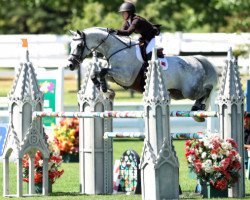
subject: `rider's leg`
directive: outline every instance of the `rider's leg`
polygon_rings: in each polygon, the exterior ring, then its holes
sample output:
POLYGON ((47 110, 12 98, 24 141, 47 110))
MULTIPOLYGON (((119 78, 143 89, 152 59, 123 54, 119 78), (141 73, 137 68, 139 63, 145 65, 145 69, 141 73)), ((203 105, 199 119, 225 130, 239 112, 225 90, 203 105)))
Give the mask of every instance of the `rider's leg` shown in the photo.
POLYGON ((147 60, 150 60, 152 57, 152 51, 155 46, 155 38, 153 38, 149 41, 146 41, 146 45, 145 43, 146 46, 146 50, 147 60))
POLYGON ((153 48, 155 48, 155 38, 153 38, 149 41, 146 41, 146 52, 147 54, 151 52, 152 52, 153 48))

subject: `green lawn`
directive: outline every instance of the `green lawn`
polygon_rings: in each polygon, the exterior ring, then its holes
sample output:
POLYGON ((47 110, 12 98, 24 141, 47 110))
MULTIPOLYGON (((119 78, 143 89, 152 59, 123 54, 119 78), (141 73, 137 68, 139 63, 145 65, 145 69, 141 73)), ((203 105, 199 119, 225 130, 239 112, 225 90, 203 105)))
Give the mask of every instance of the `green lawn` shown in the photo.
MULTIPOLYGON (((141 199, 141 195, 131 195, 129 196, 124 194, 114 195, 83 195, 79 194, 79 163, 63 163, 63 168, 65 171, 61 178, 57 180, 55 184, 53 184, 53 193, 48 197, 38 196, 40 197, 32 197, 28 199, 61 199, 59 200, 68 199, 80 199, 93 200, 91 199, 100 200, 112 200, 110 199, 119 200, 137 200, 141 199)), ((188 175, 188 170, 186 161, 184 153, 185 141, 174 141, 175 149, 176 150, 180 165, 180 183, 183 193, 179 198, 186 199, 198 199, 202 197, 194 193, 194 191, 196 184, 196 179, 190 179, 188 175)), ((123 152, 128 149, 133 149, 141 155, 141 151, 143 146, 143 142, 139 140, 114 140, 114 159, 119 159, 123 152)), ((16 192, 15 188, 16 180, 16 169, 15 164, 11 163, 11 172, 10 174, 11 178, 10 187, 10 191, 12 194, 16 192)), ((247 197, 243 199, 250 199, 250 181, 246 179, 246 191, 247 197)), ((2 174, 0 172, 0 181, 2 184, 2 174)), ((0 163, 0 171, 2 172, 2 167, 2 163, 0 163)), ((0 191, 0 199, 2 196, 2 188, 0 191)), ((25 194, 28 188, 24 187, 25 194)), ((26 184, 23 185, 26 186, 26 184)))
MULTIPOLYGON (((77 105, 77 84, 76 79, 72 76, 66 76, 64 82, 64 104, 65 106, 70 105, 77 105)), ((111 88, 115 90, 116 95, 114 101, 117 102, 141 102, 142 100, 142 94, 135 92, 132 98, 130 90, 126 90, 117 85, 113 83, 109 85, 111 86, 111 88)), ((6 97, 7 95, 10 91, 12 87, 13 83, 13 77, 9 77, 1 78, 0 76, 0 84, 1 88, 0 93, 0 97, 6 97)), ((247 76, 243 76, 241 77, 241 81, 243 88, 243 90, 246 91, 246 80, 250 78, 247 76)))
MULTIPOLYGON (((64 80, 64 105, 77 105, 77 83, 76 79, 74 75, 65 75, 64 80)), ((109 83, 110 87, 115 90, 116 95, 114 101, 117 102, 141 102, 142 100, 142 94, 135 92, 132 98, 130 90, 126 90, 114 83, 109 83)), ((0 97, 6 97, 7 95, 10 91, 12 87, 13 83, 13 77, 0 77, 0 84, 1 88, 0 93, 0 97)), ((249 76, 241 76, 241 81, 243 88, 244 91, 246 91, 246 80, 249 79, 249 76)), ((14 69, 4 68, 0 68, 0 73, 12 70, 14 69)))

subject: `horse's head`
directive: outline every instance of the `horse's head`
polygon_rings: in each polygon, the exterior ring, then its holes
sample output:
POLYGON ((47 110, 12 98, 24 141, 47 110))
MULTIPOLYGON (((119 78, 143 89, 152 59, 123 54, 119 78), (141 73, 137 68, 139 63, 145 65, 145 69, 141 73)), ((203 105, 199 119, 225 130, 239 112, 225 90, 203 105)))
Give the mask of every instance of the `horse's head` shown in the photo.
POLYGON ((68 59, 69 62, 67 66, 71 70, 73 70, 80 67, 80 65, 84 59, 91 51, 88 47, 86 43, 86 36, 84 32, 77 30, 77 32, 71 31, 69 32, 73 35, 73 39, 70 45, 71 47, 71 51, 69 56, 68 59))

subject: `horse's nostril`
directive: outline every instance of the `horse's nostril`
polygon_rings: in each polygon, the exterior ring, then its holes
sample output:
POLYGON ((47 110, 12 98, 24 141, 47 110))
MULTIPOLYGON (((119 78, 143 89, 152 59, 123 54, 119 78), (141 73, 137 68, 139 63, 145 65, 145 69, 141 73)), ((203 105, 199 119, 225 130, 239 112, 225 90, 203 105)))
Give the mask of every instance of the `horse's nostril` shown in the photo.
POLYGON ((71 70, 73 71, 75 68, 73 64, 71 62, 70 65, 69 63, 67 67, 71 70))

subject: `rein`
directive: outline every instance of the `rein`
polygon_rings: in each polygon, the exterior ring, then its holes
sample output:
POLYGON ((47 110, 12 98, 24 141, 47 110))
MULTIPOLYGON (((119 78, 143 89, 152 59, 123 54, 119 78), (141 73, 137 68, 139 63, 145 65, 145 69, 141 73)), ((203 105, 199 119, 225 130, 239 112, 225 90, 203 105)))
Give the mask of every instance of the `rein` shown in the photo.
POLYGON ((116 51, 113 53, 107 58, 106 59, 109 64, 109 59, 113 56, 119 52, 125 50, 123 49, 132 48, 130 47, 135 46, 139 44, 137 43, 133 44, 130 44, 128 47, 128 45, 125 47, 116 51))
POLYGON ((110 58, 121 51, 126 50, 124 49, 131 48, 133 46, 139 45, 139 43, 131 44, 131 37, 130 40, 129 44, 128 44, 124 42, 116 36, 115 36, 111 34, 112 36, 120 42, 125 45, 125 47, 116 51, 113 53, 107 58, 106 59, 109 64, 109 62, 110 58))

